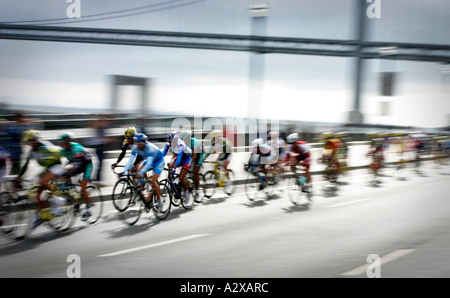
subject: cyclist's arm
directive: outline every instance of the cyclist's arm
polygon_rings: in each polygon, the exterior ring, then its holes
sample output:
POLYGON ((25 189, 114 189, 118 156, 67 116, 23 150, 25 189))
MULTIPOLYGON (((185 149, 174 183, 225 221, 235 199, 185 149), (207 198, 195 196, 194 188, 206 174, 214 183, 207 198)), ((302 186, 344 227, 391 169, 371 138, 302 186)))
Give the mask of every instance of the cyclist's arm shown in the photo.
POLYGON ((19 179, 24 175, 26 171, 30 160, 30 156, 29 156, 26 161, 25 163, 20 170, 19 174, 17 178, 19 179))
POLYGON ((152 153, 150 156, 149 154, 145 160, 145 162, 146 162, 144 167, 140 170, 138 174, 142 176, 148 171, 152 168, 152 167, 154 156, 152 153))
POLYGON ((134 151, 132 151, 130 158, 128 162, 125 166, 122 172, 123 173, 124 173, 130 170, 133 164, 134 159, 135 160, 137 153, 134 151))
POLYGON ((166 155, 168 151, 170 146, 169 143, 166 143, 163 153, 163 156, 167 156, 166 155))
POLYGON ((203 158, 202 162, 206 160, 213 151, 214 150, 214 146, 211 146, 209 149, 209 151, 205 153, 204 157, 203 158))
MULTIPOLYGON (((177 158, 175 163, 175 167, 178 167, 180 164, 184 153, 184 149, 180 149, 179 153, 177 154, 177 158)), ((182 148, 181 145, 180 148, 182 148)))
POLYGON ((128 148, 122 147, 122 150, 120 154, 117 159, 116 164, 119 164, 125 156, 127 149, 128 148))

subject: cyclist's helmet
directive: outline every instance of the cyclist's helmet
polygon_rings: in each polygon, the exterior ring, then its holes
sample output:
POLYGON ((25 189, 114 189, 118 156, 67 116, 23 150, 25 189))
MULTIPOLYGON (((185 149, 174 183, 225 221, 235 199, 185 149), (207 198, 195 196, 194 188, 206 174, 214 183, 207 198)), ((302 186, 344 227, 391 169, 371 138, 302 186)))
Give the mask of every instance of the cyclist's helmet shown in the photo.
POLYGON ((336 137, 340 139, 348 137, 349 134, 347 133, 349 132, 344 131, 336 133, 336 137))
POLYGON ((376 132, 371 132, 367 133, 367 138, 371 140, 375 138, 376 138, 378 133, 376 132))
POLYGON ((271 131, 270 133, 269 131, 268 138, 270 140, 275 140, 279 138, 279 132, 277 131, 271 131))
POLYGON ((148 137, 144 134, 142 133, 138 133, 134 135, 134 141, 137 142, 146 142, 147 138, 148 137))
POLYGON ((187 131, 183 131, 180 136, 181 136, 182 139, 190 138, 190 137, 192 134, 193 133, 189 130, 185 130, 187 131))
POLYGON ((134 127, 130 127, 125 131, 124 136, 126 138, 130 138, 134 137, 134 136, 136 133, 136 128, 134 127))
POLYGON ((210 133, 211 140, 211 144, 213 145, 220 140, 220 139, 222 135, 222 131, 220 130, 215 130, 210 133))
POLYGON ((264 140, 261 138, 259 138, 252 141, 252 147, 257 148, 264 144, 264 140))
POLYGON ((71 142, 74 138, 74 134, 70 132, 64 132, 66 133, 61 134, 59 138, 59 141, 62 142, 71 142))
POLYGON ((326 132, 322 133, 322 138, 324 139, 328 139, 333 138, 333 133, 331 132, 326 132))
POLYGON ((166 141, 169 142, 173 142, 171 141, 175 140, 179 138, 179 135, 177 131, 173 131, 169 133, 166 137, 166 141))
POLYGON ((298 133, 293 133, 289 135, 288 134, 286 141, 289 144, 291 144, 299 140, 299 136, 298 133))
POLYGON ((36 140, 40 138, 40 132, 36 130, 28 130, 23 133, 22 138, 23 141, 31 141, 36 140))
POLYGON ((253 153, 257 154, 259 151, 260 145, 261 147, 264 143, 264 140, 262 138, 258 138, 258 139, 253 140, 251 144, 250 151, 253 153))

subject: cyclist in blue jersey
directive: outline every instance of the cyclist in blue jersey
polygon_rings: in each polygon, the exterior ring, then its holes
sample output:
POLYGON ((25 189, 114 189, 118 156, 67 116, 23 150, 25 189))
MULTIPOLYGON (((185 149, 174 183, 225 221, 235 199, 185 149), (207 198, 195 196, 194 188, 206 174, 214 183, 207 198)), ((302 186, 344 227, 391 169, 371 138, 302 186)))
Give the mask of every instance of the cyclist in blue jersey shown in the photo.
POLYGON ((81 195, 85 202, 86 206, 86 210, 82 216, 82 220, 85 221, 93 214, 90 209, 91 203, 87 189, 87 185, 91 178, 93 167, 92 159, 91 155, 80 143, 72 142, 74 138, 73 134, 69 132, 62 134, 59 139, 60 144, 62 148, 61 151, 62 156, 66 157, 69 161, 65 168, 65 172, 61 175, 68 179, 79 174, 83 173, 83 177, 80 183, 81 189, 81 195))
MULTIPOLYGON (((131 154, 130 158, 128 162, 125 166, 123 170, 119 175, 123 175, 131 169, 135 160, 139 155, 144 161, 138 166, 138 170, 136 178, 140 179, 145 177, 148 171, 153 170, 153 174, 150 182, 157 197, 159 206, 162 206, 160 189, 158 183, 158 179, 164 168, 164 157, 162 151, 155 145, 147 141, 147 136, 142 133, 138 133, 134 135, 134 144, 131 149, 131 154)), ((144 198, 148 201, 146 203, 147 205, 151 203, 151 198, 144 198)))
POLYGON ((168 166, 171 168, 178 167, 182 167, 179 177, 182 186, 184 191, 185 199, 188 199, 190 195, 187 182, 186 183, 185 177, 190 167, 192 154, 192 150, 180 139, 178 132, 172 131, 167 135, 166 140, 167 142, 164 149, 163 155, 165 156, 167 153, 169 151, 173 153, 173 157, 171 161, 168 166))

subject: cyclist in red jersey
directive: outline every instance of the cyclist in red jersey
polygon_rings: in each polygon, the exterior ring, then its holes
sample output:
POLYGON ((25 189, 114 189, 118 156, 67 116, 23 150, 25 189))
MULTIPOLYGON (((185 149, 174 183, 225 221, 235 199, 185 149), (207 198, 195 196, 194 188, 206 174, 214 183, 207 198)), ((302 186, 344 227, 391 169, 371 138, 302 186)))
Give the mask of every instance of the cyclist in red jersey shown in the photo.
POLYGON ((285 162, 288 162, 292 166, 292 170, 295 171, 295 165, 300 165, 304 167, 308 186, 306 191, 309 192, 309 188, 311 187, 312 180, 309 172, 311 161, 311 153, 310 146, 305 142, 300 140, 298 133, 292 133, 287 137, 286 141, 288 145, 285 151, 285 162))

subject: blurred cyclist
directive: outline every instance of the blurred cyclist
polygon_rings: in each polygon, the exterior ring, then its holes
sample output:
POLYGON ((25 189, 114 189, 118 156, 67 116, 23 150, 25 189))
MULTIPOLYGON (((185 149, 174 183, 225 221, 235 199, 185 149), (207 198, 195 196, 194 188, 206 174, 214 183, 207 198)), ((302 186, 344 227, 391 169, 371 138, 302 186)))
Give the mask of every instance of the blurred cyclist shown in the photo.
POLYGON ((335 168, 339 174, 340 170, 339 157, 339 152, 341 148, 341 144, 342 144, 340 140, 334 136, 334 134, 330 132, 326 132, 322 134, 322 138, 323 146, 324 149, 321 161, 327 162, 327 161, 331 162, 332 167, 336 167, 335 168))
POLYGON ((232 150, 233 150, 231 141, 226 138, 222 137, 222 133, 220 130, 216 130, 210 133, 211 141, 211 146, 207 153, 204 156, 203 161, 207 159, 211 153, 219 153, 217 161, 226 171, 231 160, 232 154, 232 150))
MULTIPOLYGON (((132 150, 130 158, 123 170, 119 175, 123 175, 130 170, 138 157, 139 156, 143 161, 138 168, 138 172, 136 178, 140 179, 146 177, 148 171, 153 170, 153 174, 150 181, 154 191, 157 196, 159 207, 162 206, 160 189, 158 183, 158 179, 164 168, 164 159, 163 152, 155 145, 147 141, 147 136, 141 133, 136 133, 134 136, 134 144, 131 149, 132 150)), ((147 208, 151 201, 151 198, 146 198, 146 202, 147 208)))
POLYGON ((41 200, 41 195, 44 190, 49 190, 52 194, 50 200, 52 203, 52 207, 51 212, 56 215, 60 214, 61 210, 59 207, 65 204, 66 200, 64 198, 53 196, 53 189, 50 182, 65 172, 62 166, 60 149, 47 141, 41 140, 39 131, 33 130, 28 130, 23 133, 22 140, 31 147, 31 149, 25 163, 22 167, 18 176, 17 179, 20 180, 27 170, 30 159, 36 159, 37 163, 45 169, 39 174, 39 180, 38 184, 41 186, 37 189, 37 194, 36 198, 37 202, 37 209, 38 215, 32 224, 35 226, 40 223, 43 218, 41 217, 46 217, 46 214, 42 213, 42 209, 48 204, 41 200))
POLYGON ((195 186, 194 193, 195 199, 197 199, 199 195, 199 186, 200 180, 199 173, 202 165, 203 157, 203 152, 202 145, 197 139, 192 137, 192 133, 189 129, 181 133, 181 138, 187 146, 191 149, 192 153, 192 161, 194 181, 194 188, 195 186))
MULTIPOLYGON (((124 133, 124 140, 122 144, 122 150, 115 163, 112 164, 111 167, 113 169, 117 167, 117 166, 122 160, 125 156, 127 150, 131 150, 131 149, 134 144, 134 137, 136 133, 136 128, 134 127, 129 127, 124 133)), ((139 155, 137 155, 133 165, 134 170, 135 169, 139 163, 143 161, 143 158, 139 155)))
POLYGON ((248 166, 244 169, 253 173, 253 168, 258 167, 260 168, 260 171, 256 171, 256 173, 260 182, 260 190, 262 190, 267 184, 265 177, 267 173, 266 165, 274 165, 278 160, 272 156, 272 151, 274 151, 261 137, 252 141, 250 148, 251 155, 248 162, 248 166))
POLYGON ((169 164, 168 163, 169 168, 182 167, 179 177, 182 186, 184 191, 184 196, 187 201, 190 195, 187 183, 185 177, 190 167, 191 163, 192 151, 184 142, 179 136, 179 133, 175 131, 171 131, 166 137, 167 142, 164 149, 163 153, 164 157, 169 151, 173 153, 173 157, 169 164))
POLYGON ((312 181, 309 170, 310 170, 311 159, 310 146, 305 142, 300 140, 298 133, 293 133, 288 136, 286 140, 288 144, 287 149, 286 147, 285 162, 289 163, 293 172, 295 171, 295 165, 300 165, 304 167, 305 171, 305 175, 307 179, 308 186, 304 191, 309 192, 312 185, 312 181))
POLYGON ((87 191, 87 185, 91 178, 93 168, 93 164, 91 155, 80 143, 73 142, 74 136, 71 132, 66 132, 61 135, 59 139, 60 144, 62 148, 61 151, 62 156, 66 157, 69 162, 65 166, 65 171, 62 175, 71 181, 71 177, 83 174, 82 179, 80 182, 81 190, 81 195, 86 205, 86 209, 82 217, 83 221, 87 220, 92 214, 92 211, 90 210, 91 204, 88 192, 87 191))

